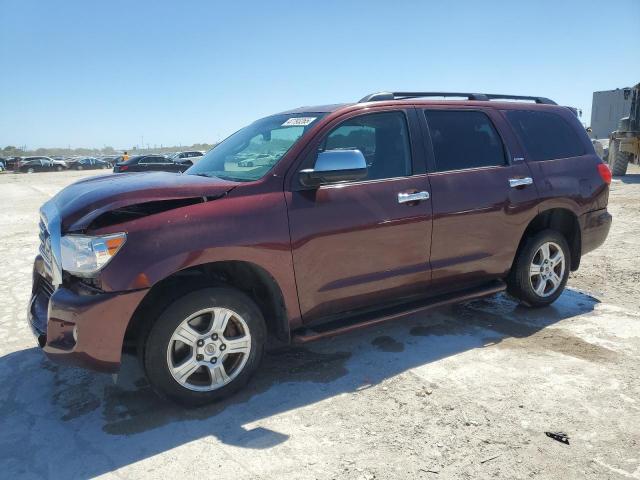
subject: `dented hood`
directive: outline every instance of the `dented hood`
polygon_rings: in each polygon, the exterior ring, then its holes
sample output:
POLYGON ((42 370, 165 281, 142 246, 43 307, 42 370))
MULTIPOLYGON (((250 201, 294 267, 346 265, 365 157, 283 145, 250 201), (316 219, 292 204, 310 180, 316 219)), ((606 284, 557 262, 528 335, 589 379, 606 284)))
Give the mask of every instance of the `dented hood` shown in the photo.
POLYGON ((132 205, 161 200, 200 198, 214 199, 226 194, 239 183, 220 179, 164 172, 142 172, 138 173, 114 174, 88 178, 77 182, 65 188, 50 200, 57 207, 62 223, 62 233, 85 230, 100 214, 132 205))

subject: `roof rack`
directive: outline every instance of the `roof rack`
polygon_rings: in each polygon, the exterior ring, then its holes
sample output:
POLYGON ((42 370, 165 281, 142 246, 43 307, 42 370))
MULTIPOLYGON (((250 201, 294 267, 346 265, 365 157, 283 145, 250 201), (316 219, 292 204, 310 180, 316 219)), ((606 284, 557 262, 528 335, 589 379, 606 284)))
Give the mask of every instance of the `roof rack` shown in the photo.
POLYGON ((366 96, 360 99, 358 103, 377 101, 399 100, 428 97, 458 97, 465 98, 469 100, 483 101, 496 100, 528 100, 540 104, 558 105, 554 101, 544 97, 512 95, 476 93, 448 92, 377 92, 366 96))

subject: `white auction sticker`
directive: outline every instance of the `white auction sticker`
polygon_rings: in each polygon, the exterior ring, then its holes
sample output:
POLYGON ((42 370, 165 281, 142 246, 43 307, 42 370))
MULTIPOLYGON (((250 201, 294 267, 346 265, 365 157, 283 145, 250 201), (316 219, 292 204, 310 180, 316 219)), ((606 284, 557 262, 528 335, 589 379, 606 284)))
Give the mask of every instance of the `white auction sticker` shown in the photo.
POLYGON ((285 121, 282 125, 283 126, 306 126, 312 123, 317 117, 292 117, 285 121))

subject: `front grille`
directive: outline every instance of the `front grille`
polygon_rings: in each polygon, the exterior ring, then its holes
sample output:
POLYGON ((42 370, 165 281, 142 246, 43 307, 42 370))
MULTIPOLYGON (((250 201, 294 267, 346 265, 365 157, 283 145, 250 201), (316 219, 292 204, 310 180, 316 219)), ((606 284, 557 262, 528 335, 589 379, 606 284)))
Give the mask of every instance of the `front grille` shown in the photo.
POLYGON ((42 293, 46 298, 47 300, 52 296, 55 289, 53 285, 46 279, 43 277, 39 277, 38 287, 38 291, 42 293))
POLYGON ((40 242, 39 251, 44 261, 44 265, 46 272, 51 276, 53 271, 52 268, 51 239, 47 228, 44 222, 40 219, 39 228, 40 232, 39 233, 40 242))

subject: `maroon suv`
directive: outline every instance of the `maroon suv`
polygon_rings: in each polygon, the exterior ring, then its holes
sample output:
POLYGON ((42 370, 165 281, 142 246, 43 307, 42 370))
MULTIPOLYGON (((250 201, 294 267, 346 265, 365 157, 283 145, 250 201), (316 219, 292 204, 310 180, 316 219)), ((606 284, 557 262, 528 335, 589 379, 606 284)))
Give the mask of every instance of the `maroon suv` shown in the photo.
POLYGON ((446 304, 506 291, 530 307, 543 307, 556 300, 564 288, 570 271, 578 269, 582 256, 602 244, 612 223, 607 208, 610 172, 595 153, 588 136, 572 111, 545 98, 437 92, 384 93, 369 95, 356 104, 305 107, 260 119, 221 142, 185 173, 154 172, 90 177, 64 189, 41 208, 41 247, 34 266, 33 293, 28 310, 28 320, 46 354, 53 360, 107 372, 117 372, 124 347, 135 346, 152 387, 162 395, 187 404, 203 404, 239 389, 258 366, 268 341, 305 342, 446 304), (463 100, 437 100, 432 97, 457 96, 463 100))

